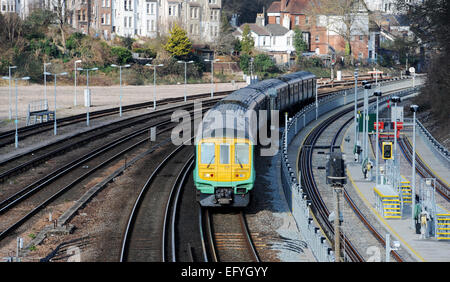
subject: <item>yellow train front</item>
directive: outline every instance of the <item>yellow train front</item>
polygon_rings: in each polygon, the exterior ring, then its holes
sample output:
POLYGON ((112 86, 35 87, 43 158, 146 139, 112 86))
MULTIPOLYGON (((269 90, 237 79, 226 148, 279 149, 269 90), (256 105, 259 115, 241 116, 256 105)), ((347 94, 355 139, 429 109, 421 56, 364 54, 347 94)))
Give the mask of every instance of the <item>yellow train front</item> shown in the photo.
POLYGON ((197 159, 194 174, 194 180, 197 190, 197 199, 201 206, 206 206, 210 207, 217 206, 223 206, 244 207, 248 205, 250 200, 250 192, 253 188, 255 180, 255 173, 253 165, 253 146, 249 139, 233 138, 204 138, 196 145, 196 153, 197 159))

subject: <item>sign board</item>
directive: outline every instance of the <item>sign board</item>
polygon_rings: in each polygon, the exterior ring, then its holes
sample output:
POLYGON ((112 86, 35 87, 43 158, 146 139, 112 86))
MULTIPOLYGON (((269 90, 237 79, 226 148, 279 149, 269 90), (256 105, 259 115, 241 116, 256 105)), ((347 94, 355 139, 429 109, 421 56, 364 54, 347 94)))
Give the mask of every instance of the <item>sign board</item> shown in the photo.
POLYGON ((410 74, 411 73, 415 73, 415 69, 416 68, 412 67, 410 68, 409 69, 410 74))

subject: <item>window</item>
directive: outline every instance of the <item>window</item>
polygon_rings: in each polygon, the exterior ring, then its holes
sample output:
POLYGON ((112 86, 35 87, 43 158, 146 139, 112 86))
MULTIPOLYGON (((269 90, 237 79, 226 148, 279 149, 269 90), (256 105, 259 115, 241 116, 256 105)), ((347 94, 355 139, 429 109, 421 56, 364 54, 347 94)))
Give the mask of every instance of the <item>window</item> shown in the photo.
POLYGON ((315 41, 318 42, 320 42, 320 39, 319 35, 316 35, 315 37, 315 41))
POLYGON ((273 39, 273 45, 276 45, 276 36, 274 36, 273 39))
POLYGON ((146 3, 146 13, 149 14, 150 14, 150 3, 146 3))
POLYGON ((309 24, 309 18, 307 15, 305 18, 305 24, 309 24))
POLYGON ((295 18, 295 25, 299 25, 300 23, 300 18, 301 17, 297 16, 295 18))
POLYGON ((363 40, 363 36, 361 34, 359 37, 360 42, 361 41, 363 40))
POLYGON ((243 143, 236 143, 235 148, 235 164, 241 164, 239 165, 249 164, 249 144, 243 143))
POLYGON ((215 144, 213 143, 204 143, 202 144, 201 145, 201 164, 211 164, 215 163, 215 144))
POLYGON ((280 24, 280 17, 276 17, 276 24, 280 24))
POLYGON ((289 37, 287 37, 287 46, 291 46, 291 38, 289 37))
POLYGON ((230 145, 228 144, 221 144, 220 147, 220 164, 230 164, 230 145))

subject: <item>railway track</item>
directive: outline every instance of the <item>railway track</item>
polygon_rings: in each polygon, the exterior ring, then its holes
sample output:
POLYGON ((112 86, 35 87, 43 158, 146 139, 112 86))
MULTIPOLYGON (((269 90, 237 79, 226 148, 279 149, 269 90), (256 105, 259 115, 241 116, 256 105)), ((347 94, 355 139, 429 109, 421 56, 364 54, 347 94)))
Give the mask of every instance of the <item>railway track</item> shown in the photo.
MULTIPOLYGON (((141 124, 144 124, 151 120, 157 119, 171 114, 175 110, 188 110, 192 111, 193 105, 182 105, 152 113, 145 114, 123 120, 109 124, 100 128, 93 129, 86 132, 82 132, 64 139, 52 143, 22 154, 19 154, 12 158, 0 162, 0 182, 5 180, 36 165, 44 162, 55 156, 61 155, 69 151, 83 146, 94 140, 104 138, 113 133, 123 130, 137 128, 133 129, 139 132, 142 128, 141 124)), ((208 107, 219 101, 221 99, 214 99, 205 103, 204 106, 208 107)), ((148 130, 152 127, 157 126, 162 123, 156 123, 151 126, 146 126, 143 128, 148 130)), ((170 121, 170 118, 165 118, 166 121, 170 121)))
MULTIPOLYGON (((354 200, 353 200, 345 187, 344 186, 343 193, 344 197, 347 202, 354 212, 359 219, 369 231, 379 242, 382 247, 386 246, 386 242, 382 235, 377 230, 369 221, 364 215, 362 211, 359 209, 354 200)), ((330 152, 334 152, 335 148, 337 148, 336 144, 338 139, 342 132, 348 125, 350 123, 354 120, 354 117, 349 118, 339 129, 335 135, 330 145, 330 152)), ((392 254, 398 262, 403 262, 403 260, 400 256, 397 251, 392 251, 392 254)))
POLYGON ((146 262, 151 261, 155 262, 166 261, 168 252, 172 254, 173 248, 166 250, 166 246, 168 227, 170 224, 166 223, 169 206, 172 204, 171 196, 180 184, 180 177, 185 177, 189 170, 185 162, 187 158, 189 163, 193 162, 192 148, 182 145, 175 149, 160 163, 147 180, 143 186, 131 212, 124 234, 122 244, 120 258, 120 262, 146 262), (177 178, 176 172, 181 171, 177 178))
POLYGON ((199 207, 199 212, 200 232, 202 236, 202 243, 205 261, 218 262, 261 262, 253 242, 247 224, 244 212, 228 212, 224 213, 210 209, 199 207))
MULTIPOLYGON (((18 129, 19 141, 22 141, 32 136, 53 130, 54 121, 47 121, 47 122, 35 124, 33 125, 22 127, 18 129)), ((58 128, 64 127, 86 121, 86 114, 81 114, 58 119, 58 128)), ((119 108, 117 107, 94 112, 90 113, 90 121, 104 117, 115 115, 119 114, 119 108)), ((10 144, 14 144, 15 130, 0 132, 0 148, 10 144)), ((148 102, 125 106, 121 107, 123 112, 129 112, 153 107, 153 101, 148 102)), ((184 101, 184 97, 180 97, 178 98, 170 98, 162 100, 158 102, 158 107, 184 101)), ((207 94, 201 94, 187 97, 187 101, 211 97, 209 93, 207 94)), ((222 97, 231 93, 232 91, 215 92, 215 96, 222 97)))
MULTIPOLYGON (((109 166, 114 166, 124 157, 134 153, 150 142, 146 136, 148 131, 146 128, 140 131, 129 134, 119 139, 113 141, 69 163, 65 166, 43 177, 37 181, 25 187, 20 189, 5 199, 0 203, 0 217, 6 220, 2 220, 2 230, 0 234, 0 240, 4 239, 20 226, 26 222, 36 214, 50 204, 75 187, 79 186, 96 172, 109 166), (17 206, 21 207, 19 213, 15 212, 17 206), (7 222, 13 222, 9 226, 5 226, 7 222), (85 164, 90 164, 87 166, 80 167, 85 164)), ((163 121, 152 125, 157 125, 162 128, 157 134, 161 136, 176 126, 168 121, 163 121)), ((171 142, 170 134, 167 134, 168 138, 160 144, 166 144, 171 142)), ((149 153, 155 150, 162 145, 156 145, 149 153)))
MULTIPOLYGON (((438 177, 431 170, 420 157, 416 153, 416 171, 424 178, 436 178, 436 190, 445 200, 450 201, 450 188, 438 177)), ((412 156, 413 152, 412 147, 408 139, 403 138, 399 138, 398 143, 405 157, 412 166, 412 156)))

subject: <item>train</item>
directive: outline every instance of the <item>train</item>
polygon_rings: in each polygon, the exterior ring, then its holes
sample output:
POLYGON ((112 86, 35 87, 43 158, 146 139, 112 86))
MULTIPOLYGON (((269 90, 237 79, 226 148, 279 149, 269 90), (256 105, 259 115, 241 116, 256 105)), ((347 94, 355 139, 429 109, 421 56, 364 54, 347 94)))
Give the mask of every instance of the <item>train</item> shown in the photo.
POLYGON ((317 79, 313 73, 301 71, 255 83, 235 91, 223 99, 205 114, 197 132, 195 142, 195 166, 193 174, 197 202, 203 207, 245 207, 249 205, 256 177, 255 166, 255 159, 258 131, 267 130, 267 123, 271 121, 269 112, 281 113, 291 111, 303 104, 309 103, 315 96, 317 79), (264 112, 269 114, 262 115, 264 112))

